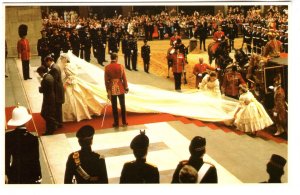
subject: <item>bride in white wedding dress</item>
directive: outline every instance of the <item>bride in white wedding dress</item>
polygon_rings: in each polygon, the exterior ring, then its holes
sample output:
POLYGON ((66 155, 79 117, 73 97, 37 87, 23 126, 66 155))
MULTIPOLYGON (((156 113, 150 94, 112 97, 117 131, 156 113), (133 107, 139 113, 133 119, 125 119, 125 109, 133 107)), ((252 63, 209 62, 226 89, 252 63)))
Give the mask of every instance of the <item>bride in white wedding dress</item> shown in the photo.
MULTIPOLYGON (((126 107, 127 111, 141 113, 167 113, 180 116, 183 116, 204 121, 224 121, 233 119, 235 111, 238 105, 238 101, 231 99, 218 97, 199 91, 192 90, 188 92, 182 93, 174 92, 147 85, 143 85, 128 83, 129 88, 129 92, 126 96, 126 107)), ((104 82, 104 71, 98 67, 83 60, 75 56, 70 51, 65 55, 67 55, 71 64, 78 67, 89 75, 88 79, 94 81, 96 86, 97 96, 102 99, 103 103, 107 101, 107 94, 104 82)))

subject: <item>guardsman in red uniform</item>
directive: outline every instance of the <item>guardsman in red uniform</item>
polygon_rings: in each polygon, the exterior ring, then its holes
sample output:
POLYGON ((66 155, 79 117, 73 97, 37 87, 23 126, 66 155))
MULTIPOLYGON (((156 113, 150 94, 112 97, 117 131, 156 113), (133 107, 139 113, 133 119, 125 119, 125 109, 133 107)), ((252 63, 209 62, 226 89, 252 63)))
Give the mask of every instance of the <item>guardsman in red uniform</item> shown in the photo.
POLYGON ((180 53, 180 51, 178 47, 175 47, 175 52, 173 54, 169 55, 169 59, 172 59, 173 64, 172 69, 174 77, 175 83, 175 90, 177 91, 181 91, 181 81, 182 73, 184 69, 185 63, 185 59, 184 54, 180 53))
POLYGON ((237 99, 239 98, 239 85, 247 85, 239 72, 237 72, 237 66, 233 65, 232 67, 232 71, 228 72, 224 75, 223 81, 221 89, 224 94, 229 97, 237 99))
POLYGON ((193 73, 196 77, 196 81, 195 86, 196 88, 200 88, 198 86, 199 84, 207 73, 207 69, 210 70, 214 70, 216 69, 212 67, 205 63, 203 63, 203 59, 201 56, 199 59, 199 63, 194 65, 193 73))
POLYGON ((178 40, 176 39, 181 39, 181 36, 179 36, 177 31, 175 29, 174 34, 170 39, 170 44, 171 46, 176 44, 173 43, 178 40))
POLYGON ((111 56, 111 62, 109 65, 105 66, 105 82, 106 90, 108 94, 108 98, 111 100, 114 120, 113 127, 118 128, 119 124, 118 112, 117 103, 117 98, 119 99, 120 107, 121 107, 122 121, 123 126, 127 126, 128 124, 126 120, 126 116, 125 97, 125 93, 128 93, 128 87, 124 66, 122 65, 117 63, 118 61, 118 56, 116 53, 112 53, 111 56))
POLYGON ((28 39, 26 38, 28 29, 27 25, 23 24, 22 23, 19 27, 19 35, 21 39, 19 40, 17 44, 18 58, 20 58, 22 62, 22 68, 23 76, 24 80, 31 79, 32 79, 30 76, 30 69, 29 64, 31 56, 30 47, 28 39))

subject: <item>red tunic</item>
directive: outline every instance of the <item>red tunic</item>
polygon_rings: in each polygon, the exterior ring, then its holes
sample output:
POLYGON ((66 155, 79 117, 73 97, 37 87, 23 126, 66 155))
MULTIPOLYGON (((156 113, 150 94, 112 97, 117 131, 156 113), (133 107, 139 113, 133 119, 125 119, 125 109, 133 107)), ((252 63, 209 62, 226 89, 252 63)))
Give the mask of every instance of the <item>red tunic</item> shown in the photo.
POLYGON ((105 67, 105 83, 106 89, 108 93, 111 93, 111 95, 120 95, 125 93, 125 89, 129 88, 128 87, 124 66, 115 62, 111 62, 110 64, 105 67))
POLYGON ((223 92, 224 90, 225 95, 236 96, 238 96, 239 92, 239 86, 240 84, 244 85, 246 84, 240 73, 236 72, 229 72, 224 75, 224 77, 222 87, 223 92))
POLYGON ((218 41, 219 38, 220 40, 222 36, 226 36, 225 35, 223 31, 218 32, 220 31, 218 31, 214 33, 213 38, 214 41, 218 41))
POLYGON ((179 53, 180 54, 175 53, 169 56, 169 58, 173 60, 173 64, 172 69, 173 73, 182 73, 183 71, 183 70, 185 63, 185 59, 183 54, 179 53))
POLYGON ((195 64, 193 71, 193 73, 196 77, 196 88, 197 88, 199 84, 202 80, 203 77, 198 76, 199 73, 201 73, 201 74, 205 72, 206 72, 207 69, 211 70, 215 70, 216 69, 204 63, 203 64, 197 63, 199 64, 195 64))
POLYGON ((177 35, 178 36, 172 36, 170 39, 170 45, 173 45, 174 41, 177 41, 178 38, 181 39, 181 36, 177 35))
POLYGON ((30 50, 29 41, 25 38, 23 38, 19 40, 17 44, 18 56, 20 59, 21 57, 21 60, 25 61, 30 60, 30 50))

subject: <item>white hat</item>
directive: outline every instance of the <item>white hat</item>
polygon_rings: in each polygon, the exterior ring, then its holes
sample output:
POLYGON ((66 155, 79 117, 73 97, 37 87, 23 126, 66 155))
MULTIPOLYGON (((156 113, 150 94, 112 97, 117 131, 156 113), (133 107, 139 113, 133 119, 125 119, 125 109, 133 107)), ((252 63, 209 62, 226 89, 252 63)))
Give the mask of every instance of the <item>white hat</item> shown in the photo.
POLYGON ((16 109, 15 107, 12 113, 12 118, 8 121, 7 125, 12 126, 20 126, 28 122, 32 117, 32 115, 30 115, 25 107, 21 106, 17 106, 16 109))

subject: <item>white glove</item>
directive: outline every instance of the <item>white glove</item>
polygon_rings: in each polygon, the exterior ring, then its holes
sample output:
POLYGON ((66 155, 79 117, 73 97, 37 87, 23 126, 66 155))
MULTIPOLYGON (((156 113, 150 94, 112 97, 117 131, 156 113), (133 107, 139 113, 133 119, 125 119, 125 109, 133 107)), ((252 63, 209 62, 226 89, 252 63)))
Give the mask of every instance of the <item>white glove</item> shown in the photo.
POLYGON ((275 117, 279 114, 277 112, 273 112, 273 116, 275 117))
POLYGON ((200 73, 197 75, 200 77, 203 75, 200 73))
POLYGON ((104 48, 106 45, 107 44, 103 44, 104 48))
POLYGON ((272 90, 274 90, 274 86, 269 86, 268 88, 272 90))
POLYGON ((109 52, 110 53, 112 53, 111 49, 109 52))
POLYGON ((133 53, 133 50, 131 50, 131 53, 133 53))

